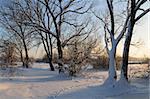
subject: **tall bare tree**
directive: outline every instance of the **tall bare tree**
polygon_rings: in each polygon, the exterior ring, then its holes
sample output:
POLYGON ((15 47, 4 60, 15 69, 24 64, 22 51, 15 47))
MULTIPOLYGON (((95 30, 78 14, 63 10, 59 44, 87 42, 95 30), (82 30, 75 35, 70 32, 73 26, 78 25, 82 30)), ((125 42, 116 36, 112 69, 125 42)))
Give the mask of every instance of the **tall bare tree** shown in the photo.
POLYGON ((127 26, 128 26, 128 22, 130 18, 130 13, 127 11, 129 11, 128 7, 128 3, 127 6, 126 10, 123 10, 122 8, 122 12, 118 14, 120 14, 120 16, 117 15, 116 10, 114 10, 115 5, 113 0, 106 0, 108 12, 104 17, 104 18, 101 17, 95 14, 95 12, 93 12, 96 17, 103 23, 104 32, 104 36, 105 40, 106 50, 108 54, 109 58, 109 73, 108 73, 109 75, 107 79, 104 84, 108 84, 112 83, 112 84, 116 81, 117 77, 116 70, 116 55, 117 47, 120 41, 123 37, 126 32, 127 26), (122 17, 125 16, 125 18, 122 17), (120 20, 120 22, 117 21, 120 20), (122 24, 119 24, 120 23, 122 24))
POLYGON ((145 15, 150 11, 150 8, 147 8, 141 7, 145 4, 150 2, 147 0, 128 0, 130 7, 130 11, 131 13, 129 22, 128 27, 127 33, 124 44, 123 55, 122 65, 121 72, 121 79, 126 79, 124 80, 128 81, 128 63, 129 51, 131 43, 131 41, 132 37, 135 24, 145 15))
MULTIPOLYGON (((87 26, 83 24, 78 25, 80 24, 77 24, 76 26, 77 20, 73 19, 75 18, 75 16, 81 15, 87 12, 91 7, 91 3, 87 3, 87 1, 81 0, 80 1, 76 0, 65 0, 67 1, 59 0, 40 0, 34 1, 28 0, 24 0, 26 3, 28 7, 27 8, 28 11, 27 11, 23 9, 24 7, 23 5, 19 4, 22 9, 22 12, 26 15, 29 20, 30 21, 26 22, 28 25, 32 26, 37 29, 36 30, 49 34, 56 39, 56 42, 58 54, 58 62, 60 69, 60 71, 64 71, 62 70, 63 66, 63 48, 65 44, 66 46, 66 40, 67 42, 77 36, 78 36, 82 35, 80 34, 81 32, 74 34, 73 32, 70 36, 69 39, 65 40, 65 43, 62 44, 62 35, 66 35, 64 30, 66 27, 69 31, 70 27, 87 26)), ((80 23, 79 20, 81 19, 78 19, 78 22, 80 23)), ((81 31, 83 30, 82 28, 81 31)))

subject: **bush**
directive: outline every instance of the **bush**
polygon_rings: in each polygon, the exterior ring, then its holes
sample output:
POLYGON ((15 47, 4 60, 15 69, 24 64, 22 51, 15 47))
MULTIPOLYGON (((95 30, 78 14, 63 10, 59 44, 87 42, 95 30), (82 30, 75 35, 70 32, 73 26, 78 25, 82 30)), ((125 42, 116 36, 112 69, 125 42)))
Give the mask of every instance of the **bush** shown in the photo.
POLYGON ((118 70, 122 69, 121 68, 122 57, 118 56, 116 58, 116 69, 118 70))
POLYGON ((70 76, 76 76, 76 74, 77 74, 81 71, 82 67, 83 66, 84 66, 88 63, 91 56, 92 49, 96 47, 95 46, 96 42, 95 41, 91 39, 92 40, 83 41, 81 42, 79 38, 76 38, 72 43, 72 45, 68 46, 67 51, 68 54, 66 55, 67 57, 63 59, 67 59, 64 61, 68 61, 69 65, 68 67, 68 71, 70 76))
POLYGON ((93 64, 93 68, 98 69, 108 69, 108 58, 105 56, 99 56, 95 58, 91 58, 89 62, 92 66, 93 64))
MULTIPOLYGON (((109 63, 109 58, 107 56, 103 55, 101 56, 96 57, 98 58, 91 58, 89 63, 92 65, 94 65, 92 66, 96 69, 108 69, 109 63)), ((116 59, 116 69, 119 70, 120 69, 121 61, 121 57, 117 56, 116 59)))

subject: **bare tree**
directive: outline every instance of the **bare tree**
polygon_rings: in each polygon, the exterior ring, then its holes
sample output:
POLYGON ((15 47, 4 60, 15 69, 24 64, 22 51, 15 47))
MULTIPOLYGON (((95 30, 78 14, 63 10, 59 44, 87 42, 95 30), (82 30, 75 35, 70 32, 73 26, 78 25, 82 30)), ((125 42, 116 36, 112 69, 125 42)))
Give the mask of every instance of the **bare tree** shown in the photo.
POLYGON ((127 34, 125 40, 123 54, 122 66, 121 71, 121 79, 126 79, 124 80, 128 81, 128 63, 129 51, 131 43, 132 36, 133 34, 133 30, 136 23, 145 15, 150 11, 150 8, 144 8, 141 6, 147 3, 149 3, 149 1, 147 0, 128 0, 130 6, 130 10, 131 14, 128 26, 127 34))
POLYGON ((128 6, 125 12, 123 9, 119 16, 117 16, 116 11, 114 9, 114 1, 112 0, 106 0, 108 11, 109 12, 105 14, 107 15, 103 18, 95 14, 95 12, 93 12, 96 17, 103 23, 104 27, 103 26, 104 30, 104 34, 106 49, 107 52, 109 57, 109 75, 106 81, 105 80, 105 84, 113 83, 115 82, 117 78, 116 69, 116 52, 118 44, 123 37, 126 32, 127 26, 128 26, 128 22, 130 18, 130 13, 127 12, 129 11, 128 6), (119 23, 122 23, 120 24, 117 23, 119 22, 116 21, 120 20, 120 16, 121 18, 121 21, 119 23), (122 17, 123 16, 125 15, 125 19, 123 18, 122 17))
MULTIPOLYGON (((22 63, 24 63, 23 66, 27 68, 29 67, 29 57, 28 52, 29 48, 28 48, 31 43, 32 38, 33 38, 32 34, 34 31, 34 29, 24 24, 24 23, 26 20, 25 16, 21 13, 21 11, 18 6, 18 4, 17 6, 14 2, 13 4, 13 1, 10 1, 11 3, 7 5, 1 7, 1 12, 0 10, 1 16, 1 24, 4 26, 5 30, 13 34, 13 35, 21 40, 21 43, 19 44, 22 44, 24 48, 25 56, 24 62, 22 63)), ((22 50, 19 51, 22 53, 22 50)), ((23 56, 21 53, 21 57, 23 56)))
POLYGON ((46 51, 46 55, 48 59, 48 61, 52 72, 53 71, 55 70, 53 65, 52 62, 53 54, 53 50, 52 37, 50 34, 45 33, 44 34, 40 32, 39 35, 40 33, 42 43, 44 47, 45 53, 46 51), (43 35, 45 34, 45 36, 43 35))
MULTIPOLYGON (((150 8, 144 9, 143 10, 142 5, 149 1, 145 0, 126 0, 121 2, 119 1, 107 0, 107 5, 108 11, 109 13, 104 17, 106 18, 102 18, 95 14, 95 12, 93 12, 96 17, 104 24, 105 37, 105 41, 107 52, 109 56, 109 76, 105 83, 109 83, 115 81, 116 77, 116 69, 115 71, 116 64, 115 60, 116 54, 116 52, 117 46, 120 41, 123 37, 126 32, 127 32, 125 41, 124 45, 123 60, 121 74, 121 79, 124 78, 127 80, 128 61, 129 49, 132 36, 133 29, 136 22, 140 19, 146 14, 149 12, 150 8), (117 15, 115 11, 114 10, 115 4, 119 2, 120 3, 125 3, 126 7, 127 7, 125 11, 124 9, 120 15, 118 15, 117 15), (120 20, 124 23, 118 26, 118 20, 116 20, 118 16, 121 17, 122 19, 120 20), (121 16, 121 14, 125 15, 125 19, 123 16, 121 16)), ((119 23, 121 23, 120 21, 119 23)))
POLYGON ((77 20, 73 19, 75 18, 75 16, 81 15, 87 12, 91 7, 91 3, 88 4, 86 1, 82 0, 79 1, 75 0, 69 0, 65 1, 61 0, 39 0, 31 2, 30 0, 25 0, 25 1, 27 5, 28 6, 26 10, 24 8, 21 4, 21 3, 19 4, 22 9, 22 12, 26 15, 29 20, 28 22, 25 22, 29 25, 35 28, 39 31, 45 33, 49 34, 56 39, 56 42, 58 54, 58 62, 60 69, 60 71, 64 71, 62 70, 63 66, 63 48, 66 43, 67 42, 74 38, 74 37, 82 35, 80 33, 80 32, 75 34, 71 34, 69 38, 62 44, 62 35, 66 35, 65 34, 64 28, 70 29, 70 27, 77 27, 82 25, 83 27, 83 24, 78 24, 76 25, 77 21, 76 23, 77 20))

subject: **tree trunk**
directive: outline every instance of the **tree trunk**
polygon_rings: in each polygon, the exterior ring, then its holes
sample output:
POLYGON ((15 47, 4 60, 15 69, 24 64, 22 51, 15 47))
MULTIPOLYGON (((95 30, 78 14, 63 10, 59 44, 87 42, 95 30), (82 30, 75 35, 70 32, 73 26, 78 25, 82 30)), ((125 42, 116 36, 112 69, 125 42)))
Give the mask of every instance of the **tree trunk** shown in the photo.
MULTIPOLYGON (((41 36, 41 39, 44 47, 44 50, 45 50, 46 54, 47 55, 48 61, 49 62, 49 66, 50 66, 51 71, 54 71, 55 70, 53 64, 52 64, 52 58, 51 55, 50 55, 51 53, 50 52, 52 52, 52 48, 51 48, 51 51, 49 51, 50 49, 49 49, 48 41, 45 40, 45 42, 44 41, 43 35, 40 33, 41 36), (46 44, 47 44, 47 47, 46 47, 46 44), (46 42, 46 44, 45 43, 46 42), (47 48, 48 48, 48 49, 47 48)), ((51 41, 50 41, 50 44, 51 44, 51 41)), ((51 45, 50 47, 52 47, 51 45)), ((47 39, 48 40, 48 39, 47 39)))
POLYGON ((49 64, 51 71, 55 71, 54 67, 52 63, 52 59, 50 55, 47 55, 49 62, 49 64))
POLYGON ((24 38, 23 41, 25 53, 25 61, 24 59, 25 67, 28 68, 29 68, 29 60, 28 51, 24 38))
POLYGON ((128 30, 124 45, 123 56, 122 64, 121 71, 121 79, 125 79, 124 78, 128 81, 128 59, 130 46, 132 35, 133 30, 133 26, 131 26, 131 23, 128 28, 128 30))
POLYGON ((116 54, 116 45, 113 45, 112 49, 109 51, 109 70, 108 77, 104 84, 108 85, 112 84, 116 81, 117 77, 116 72, 116 60, 115 62, 116 54))
POLYGON ((114 49, 110 52, 109 59, 109 77, 113 79, 116 79, 117 78, 116 73, 116 63, 115 59, 116 55, 116 49, 114 49))
POLYGON ((20 52, 20 56, 23 68, 24 67, 25 67, 24 59, 23 58, 23 54, 21 50, 20 52))
POLYGON ((57 40, 57 45, 58 57, 58 61, 59 69, 59 73, 62 72, 64 72, 63 67, 63 62, 62 64, 63 59, 62 61, 63 57, 63 53, 60 39, 58 37, 57 40))
POLYGON ((53 50, 52 41, 50 35, 49 36, 50 48, 50 58, 52 58, 48 61, 50 61, 49 65, 50 63, 51 71, 54 71, 55 70, 53 64, 52 65, 53 54, 53 50))
POLYGON ((128 61, 129 53, 130 45, 132 37, 134 27, 135 23, 135 14, 136 16, 135 7, 136 7, 135 4, 136 4, 135 0, 131 0, 131 19, 129 21, 128 29, 125 41, 124 45, 123 56, 122 64, 121 71, 121 78, 119 79, 126 79, 124 80, 128 81, 128 61))
POLYGON ((53 58, 53 47, 52 40, 50 36, 49 34, 49 36, 50 48, 50 56, 52 60, 53 58))

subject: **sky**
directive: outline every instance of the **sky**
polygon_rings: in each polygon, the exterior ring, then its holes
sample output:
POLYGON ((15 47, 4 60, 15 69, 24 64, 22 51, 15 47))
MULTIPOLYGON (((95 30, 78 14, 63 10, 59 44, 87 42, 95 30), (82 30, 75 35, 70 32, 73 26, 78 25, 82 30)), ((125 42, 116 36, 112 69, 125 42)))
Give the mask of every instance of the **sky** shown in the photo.
MULTIPOLYGON (((139 46, 132 46, 131 44, 130 51, 129 55, 135 57, 150 57, 150 27, 149 29, 150 23, 150 13, 148 16, 148 14, 142 18, 135 27, 134 30, 132 40, 132 42, 138 42, 139 40, 140 44, 139 46)), ((121 55, 122 55, 122 52, 123 48, 122 50, 123 45, 123 41, 121 41, 121 43, 118 48, 118 54, 121 55)))
MULTIPOLYGON (((150 27, 149 29, 150 25, 150 13, 149 13, 141 19, 136 25, 134 29, 134 33, 133 35, 132 42, 140 41, 142 43, 141 45, 137 47, 133 46, 130 47, 130 53, 129 55, 133 57, 150 57, 150 27)), ((32 57, 40 57, 45 55, 43 54, 45 54, 43 49, 39 48, 40 49, 35 49, 35 48, 33 49, 29 52, 32 57)), ((98 8, 103 8, 106 4, 106 2, 103 2, 106 0, 94 0, 96 1, 96 5, 94 5, 98 8)), ((118 53, 118 55, 122 55, 123 41, 121 41, 118 47, 117 55, 118 53)), ((3 4, 3 0, 0 0, 0 5, 3 4)), ((150 4, 146 5, 147 6, 145 7, 150 6, 150 4)), ((1 29, 0 29, 0 31, 3 31, 1 29)), ((1 34, 2 32, 0 32, 1 34)))

